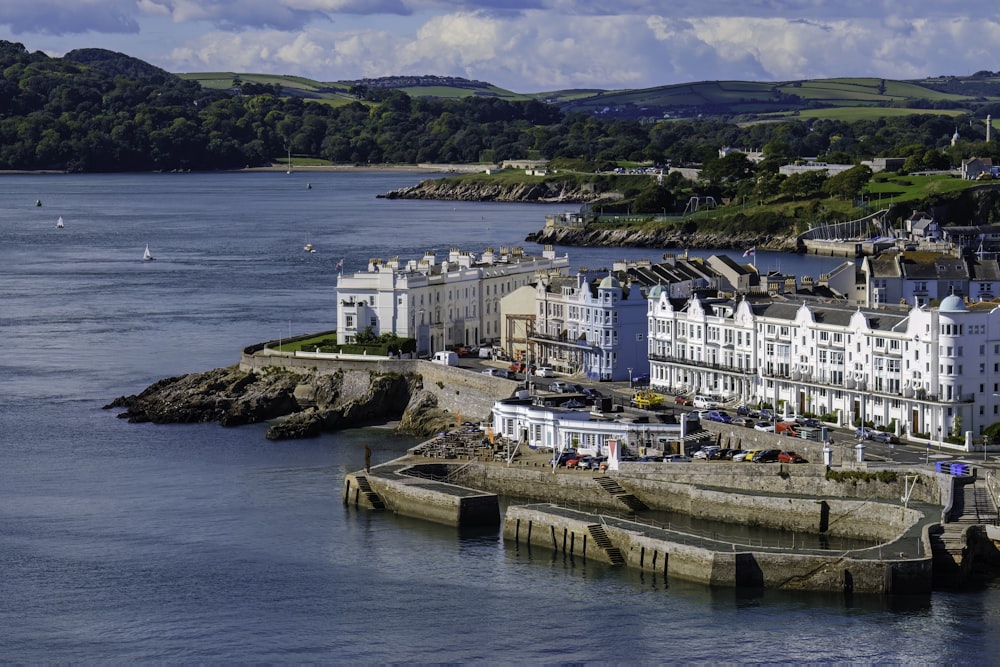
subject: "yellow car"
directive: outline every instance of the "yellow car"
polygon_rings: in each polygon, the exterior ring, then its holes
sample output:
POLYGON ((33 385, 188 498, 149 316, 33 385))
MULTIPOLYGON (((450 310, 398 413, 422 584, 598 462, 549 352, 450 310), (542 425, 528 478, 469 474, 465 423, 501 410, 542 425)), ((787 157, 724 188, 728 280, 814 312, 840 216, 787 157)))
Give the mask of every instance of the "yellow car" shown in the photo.
POLYGON ((663 395, 650 391, 643 390, 641 391, 635 392, 631 400, 631 404, 636 407, 643 408, 648 408, 661 405, 664 399, 663 395))

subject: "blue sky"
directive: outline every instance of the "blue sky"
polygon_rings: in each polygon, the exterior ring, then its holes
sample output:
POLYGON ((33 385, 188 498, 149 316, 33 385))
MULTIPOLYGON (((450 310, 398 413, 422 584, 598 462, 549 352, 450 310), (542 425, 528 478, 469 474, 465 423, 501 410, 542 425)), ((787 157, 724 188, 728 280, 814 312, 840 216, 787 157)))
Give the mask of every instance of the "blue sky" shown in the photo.
POLYGON ((1000 12, 993 3, 972 3, 953 0, 740 0, 339 0, 0 0, 0 37, 57 57, 74 48, 98 47, 122 52, 174 72, 220 71, 289 74, 325 81, 408 74, 452 75, 487 81, 520 93, 571 88, 634 88, 715 79, 772 80, 842 76, 874 76, 902 79, 1000 69, 994 48, 1000 44, 1000 12))

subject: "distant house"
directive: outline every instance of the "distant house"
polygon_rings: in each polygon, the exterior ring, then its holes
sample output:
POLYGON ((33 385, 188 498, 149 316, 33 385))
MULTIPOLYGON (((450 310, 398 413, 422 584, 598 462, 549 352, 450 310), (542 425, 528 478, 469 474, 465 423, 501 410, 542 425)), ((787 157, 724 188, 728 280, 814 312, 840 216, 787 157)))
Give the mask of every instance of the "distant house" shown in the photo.
POLYGON ((829 177, 850 169, 855 165, 835 164, 829 164, 821 162, 810 162, 800 164, 788 164, 779 167, 779 174, 786 176, 816 171, 826 171, 829 177))
POLYGON ((983 174, 991 174, 993 166, 991 158, 981 158, 973 157, 962 161, 960 169, 961 178, 968 180, 974 180, 978 178, 983 174))
POLYGON ((904 230, 911 240, 919 242, 922 241, 936 241, 940 240, 940 226, 931 215, 923 211, 915 211, 911 216, 904 221, 904 230))
POLYGON ((880 157, 870 160, 862 161, 861 164, 867 166, 875 173, 886 171, 896 171, 902 168, 905 163, 905 158, 880 157))

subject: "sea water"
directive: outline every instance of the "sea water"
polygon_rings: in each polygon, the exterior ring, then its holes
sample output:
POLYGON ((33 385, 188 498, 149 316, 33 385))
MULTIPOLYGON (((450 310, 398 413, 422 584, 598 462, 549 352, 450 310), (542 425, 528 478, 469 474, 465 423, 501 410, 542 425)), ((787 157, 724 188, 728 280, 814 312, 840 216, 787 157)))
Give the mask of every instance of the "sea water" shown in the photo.
MULTIPOLYGON (((347 509, 340 500, 343 475, 362 466, 365 443, 375 464, 396 457, 415 441, 383 429, 356 429, 302 441, 269 442, 262 426, 128 424, 101 407, 118 395, 133 393, 164 377, 234 364, 246 344, 334 327, 336 266, 361 271, 370 257, 418 258, 422 253, 516 245, 567 206, 380 200, 377 195, 421 180, 413 174, 279 173, 110 175, 4 175, 0 179, 0 660, 6 662, 638 662, 814 662, 987 663, 1000 654, 1000 586, 907 599, 717 589, 503 543, 496 530, 467 532, 395 516, 347 509), (156 260, 141 260, 147 242, 156 260), (317 252, 302 251, 308 238, 317 252)), ((602 266, 620 258, 659 260, 660 250, 556 248, 571 257, 570 266, 602 266)), ((757 266, 815 275, 841 261, 758 252, 757 266)))

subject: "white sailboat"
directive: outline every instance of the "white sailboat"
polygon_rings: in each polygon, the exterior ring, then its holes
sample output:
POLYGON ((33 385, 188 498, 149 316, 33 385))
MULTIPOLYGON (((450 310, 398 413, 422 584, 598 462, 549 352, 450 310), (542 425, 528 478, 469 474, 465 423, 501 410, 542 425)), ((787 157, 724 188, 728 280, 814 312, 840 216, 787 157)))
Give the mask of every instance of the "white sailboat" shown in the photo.
POLYGON ((60 229, 65 227, 64 222, 62 216, 60 216, 57 221, 56 225, 57 226, 55 227, 60 229))
POLYGON ((307 234, 306 242, 304 246, 304 251, 308 253, 312 253, 316 252, 315 247, 311 243, 309 239, 309 234, 307 234))
POLYGON ((156 258, 151 254, 148 243, 147 242, 145 249, 143 257, 143 261, 151 261, 156 258))

